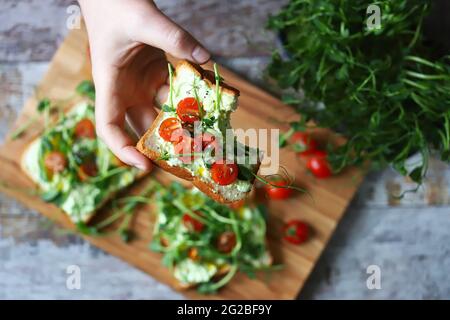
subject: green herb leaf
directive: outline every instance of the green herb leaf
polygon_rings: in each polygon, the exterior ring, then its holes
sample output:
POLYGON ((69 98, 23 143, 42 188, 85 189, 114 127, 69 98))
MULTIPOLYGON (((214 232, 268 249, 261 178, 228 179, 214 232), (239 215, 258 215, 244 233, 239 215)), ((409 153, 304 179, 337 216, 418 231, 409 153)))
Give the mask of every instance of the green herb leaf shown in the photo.
POLYGON ((43 98, 45 99, 40 100, 37 106, 37 109, 39 113, 42 113, 50 108, 51 105, 51 101, 47 98, 43 98))
POLYGON ((95 101, 95 88, 93 82, 88 80, 84 80, 77 86, 76 91, 78 94, 84 97, 86 97, 93 101, 95 101))

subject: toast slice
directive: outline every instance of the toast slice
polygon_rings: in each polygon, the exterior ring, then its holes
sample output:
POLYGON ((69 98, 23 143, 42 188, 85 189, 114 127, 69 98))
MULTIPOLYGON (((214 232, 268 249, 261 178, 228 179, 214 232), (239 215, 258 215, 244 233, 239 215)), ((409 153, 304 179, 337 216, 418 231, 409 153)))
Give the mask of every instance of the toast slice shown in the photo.
POLYGON ((273 260, 268 248, 266 238, 266 218, 260 208, 245 204, 237 209, 232 209, 228 206, 216 202, 206 196, 196 188, 186 189, 178 183, 173 183, 155 193, 157 211, 151 246, 152 250, 163 253, 162 261, 170 270, 176 282, 176 287, 180 289, 187 289, 197 287, 201 292, 206 293, 214 292, 228 282, 237 271, 246 271, 252 274, 259 270, 268 270, 272 264, 273 260), (231 274, 226 279, 222 280, 227 274, 231 274))
POLYGON ((158 116, 151 126, 138 142, 137 149, 155 162, 158 166, 174 175, 186 180, 192 181, 193 185, 216 201, 222 203, 230 203, 237 202, 245 198, 251 190, 256 174, 259 169, 262 153, 256 148, 251 148, 238 142, 231 130, 230 121, 230 115, 237 107, 239 91, 223 82, 217 72, 208 71, 186 61, 180 61, 177 66, 172 76, 169 96, 158 116), (167 123, 177 126, 172 132, 172 136, 167 137, 167 123), (220 173, 225 170, 225 179, 221 179, 220 173), (237 161, 239 155, 241 161, 237 161))
POLYGON ((43 134, 35 138, 23 151, 20 164, 21 168, 36 185, 43 200, 54 204, 63 210, 74 223, 86 223, 94 216, 95 212, 118 192, 127 187, 145 174, 139 170, 125 166, 111 153, 103 142, 96 138, 94 126, 94 108, 87 100, 77 104, 52 127, 47 129, 43 134), (55 171, 50 171, 49 166, 58 164, 58 159, 48 160, 49 154, 55 152, 62 156, 61 168, 55 171))

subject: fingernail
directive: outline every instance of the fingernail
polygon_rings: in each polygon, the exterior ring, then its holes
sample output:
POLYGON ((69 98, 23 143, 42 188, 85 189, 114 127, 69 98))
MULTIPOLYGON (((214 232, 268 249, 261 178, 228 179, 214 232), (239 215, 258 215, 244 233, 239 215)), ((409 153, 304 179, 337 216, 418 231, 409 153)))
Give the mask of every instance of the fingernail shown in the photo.
POLYGON ((197 45, 193 51, 192 54, 193 59, 198 63, 203 63, 209 60, 210 56, 209 52, 201 46, 199 45, 197 45))

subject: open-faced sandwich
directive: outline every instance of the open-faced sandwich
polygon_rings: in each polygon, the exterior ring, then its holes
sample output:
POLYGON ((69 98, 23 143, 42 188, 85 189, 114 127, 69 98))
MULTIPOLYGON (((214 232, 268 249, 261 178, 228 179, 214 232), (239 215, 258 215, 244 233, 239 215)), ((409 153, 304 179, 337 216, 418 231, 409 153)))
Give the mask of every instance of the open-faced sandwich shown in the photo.
POLYGON ((237 209, 232 209, 226 205, 220 204, 207 197, 196 188, 188 189, 176 183, 172 183, 168 188, 162 188, 156 193, 157 197, 156 202, 158 207, 151 248, 156 251, 164 254, 162 263, 170 269, 180 288, 186 288, 197 287, 201 293, 211 293, 228 283, 238 271, 244 272, 253 277, 256 271, 261 270, 267 271, 272 269, 272 258, 267 248, 266 241, 266 214, 262 207, 252 207, 245 205, 237 209))
POLYGON ((140 140, 137 145, 137 149, 147 156, 163 169, 181 178, 192 181, 197 188, 215 200, 222 203, 232 203, 243 199, 251 190, 257 172, 259 168, 261 155, 259 150, 244 145, 238 142, 231 129, 230 122, 230 115, 237 107, 239 91, 222 81, 215 66, 215 72, 205 70, 186 61, 180 61, 173 73, 169 65, 170 83, 170 91, 167 100, 158 116, 151 127, 140 140))
POLYGON ((88 102, 81 102, 76 105, 66 114, 61 116, 55 125, 45 130, 43 134, 31 142, 27 147, 22 156, 21 163, 22 169, 38 186, 42 199, 55 204, 63 210, 75 224, 87 222, 102 205, 118 191, 130 185, 142 173, 125 165, 112 154, 105 145, 96 137, 94 121, 94 107, 88 102))

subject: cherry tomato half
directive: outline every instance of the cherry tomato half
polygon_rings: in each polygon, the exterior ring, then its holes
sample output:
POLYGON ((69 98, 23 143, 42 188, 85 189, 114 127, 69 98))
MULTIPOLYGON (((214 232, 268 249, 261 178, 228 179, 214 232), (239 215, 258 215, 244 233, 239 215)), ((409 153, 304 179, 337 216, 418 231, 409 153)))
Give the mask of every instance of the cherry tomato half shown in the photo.
POLYGON ((219 163, 217 162, 212 165, 211 170, 211 174, 212 178, 217 184, 222 185, 228 185, 232 183, 237 180, 239 170, 237 165, 233 163, 230 164, 226 163, 219 163))
POLYGON ((204 151, 212 156, 214 156, 219 153, 218 152, 220 145, 219 139, 215 139, 217 137, 212 134, 205 132, 198 136, 194 137, 194 151, 197 153, 204 151))
POLYGON ((265 189, 267 194, 270 199, 277 200, 281 200, 289 198, 292 194, 294 190, 287 188, 281 188, 289 185, 287 181, 283 180, 274 180, 276 181, 271 181, 269 182, 273 185, 267 184, 265 185, 265 189))
POLYGON ((236 236, 234 232, 230 231, 226 231, 222 233, 221 233, 217 239, 216 246, 219 252, 226 253, 230 253, 236 245, 236 236))
POLYGON ((165 141, 172 142, 179 142, 180 140, 181 135, 179 133, 182 128, 180 121, 178 119, 171 117, 173 118, 168 118, 163 121, 160 125, 159 130, 159 134, 165 141))
POLYGON ((246 199, 240 199, 242 200, 235 201, 229 204, 228 203, 228 207, 234 210, 237 210, 243 207, 246 203, 246 199))
POLYGON ((84 181, 88 179, 89 177, 93 177, 97 175, 98 173, 97 165, 96 164, 94 160, 90 160, 80 165, 78 173, 78 175, 80 179, 80 181, 84 181))
MULTIPOLYGON (((184 214, 182 218, 183 223, 186 228, 191 232, 201 232, 204 228, 204 224, 200 221, 196 219, 188 214, 184 214)), ((196 211, 195 213, 200 216, 202 216, 202 214, 201 213, 196 211)))
POLYGON ((331 176, 332 174, 331 168, 326 158, 327 156, 326 152, 320 150, 316 150, 308 160, 306 166, 313 174, 315 177, 320 178, 326 178, 331 176))
POLYGON ((67 160, 65 156, 62 152, 56 151, 51 151, 45 156, 44 161, 45 168, 50 172, 53 173, 57 173, 61 172, 66 168, 67 164, 67 160))
POLYGON ((309 233, 309 229, 307 224, 299 220, 291 220, 284 225, 283 230, 283 239, 293 244, 300 244, 304 242, 308 239, 309 233))
POLYGON ((184 132, 182 136, 179 139, 179 141, 174 143, 174 152, 178 155, 180 160, 184 163, 187 164, 191 163, 194 158, 194 141, 190 136, 188 132, 184 132))
POLYGON ((304 156, 309 155, 314 152, 317 148, 317 141, 311 138, 311 137, 308 133, 304 132, 296 132, 292 135, 291 140, 291 142, 293 145, 294 150, 298 153, 298 155, 304 156))
POLYGON ((81 120, 75 125, 74 130, 74 134, 76 138, 84 138, 95 139, 96 136, 95 127, 93 123, 90 119, 86 118, 81 120))
POLYGON ((199 105, 196 99, 192 97, 187 97, 179 102, 177 106, 177 114, 179 118, 180 118, 182 122, 192 124, 200 119, 199 106, 199 105))

